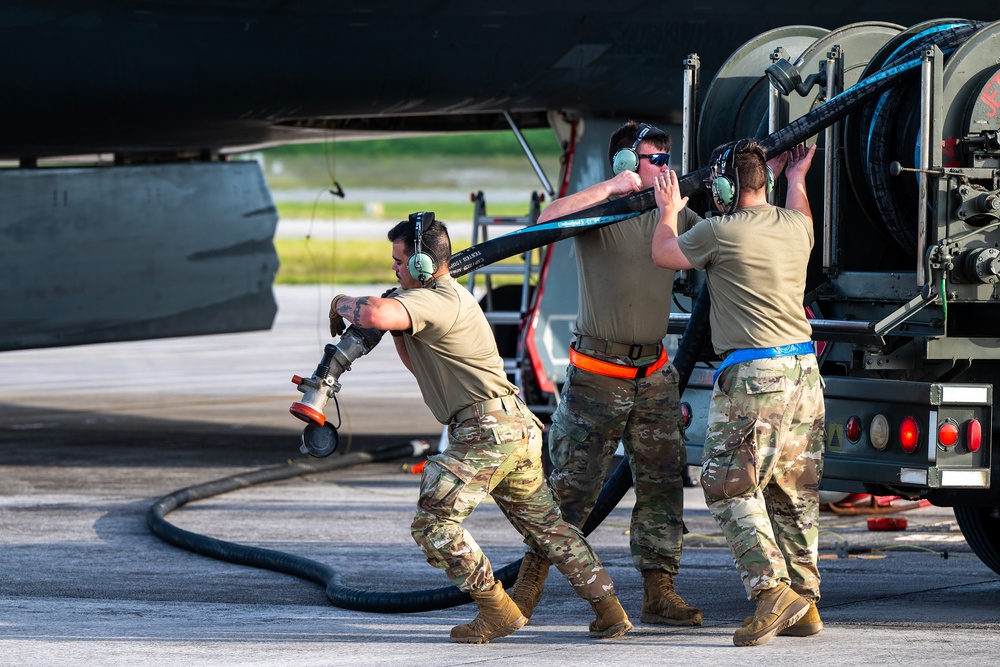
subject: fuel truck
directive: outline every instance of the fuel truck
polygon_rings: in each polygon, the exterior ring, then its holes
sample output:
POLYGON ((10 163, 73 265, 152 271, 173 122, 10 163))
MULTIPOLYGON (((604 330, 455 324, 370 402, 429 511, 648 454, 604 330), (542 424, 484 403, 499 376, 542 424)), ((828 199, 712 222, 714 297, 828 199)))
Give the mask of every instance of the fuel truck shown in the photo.
MULTIPOLYGON (((1000 24, 944 18, 909 27, 877 22, 856 23, 832 31, 811 26, 787 26, 759 35, 732 54, 707 86, 700 85, 697 53, 686 58, 681 164, 674 166, 689 183, 690 206, 704 215, 709 209, 699 171, 718 144, 753 136, 771 148, 787 149, 791 143, 769 141, 787 130, 796 142, 819 143, 807 184, 816 225, 805 307, 810 317, 826 387, 827 433, 823 490, 900 496, 952 507, 967 542, 983 562, 1000 574, 1000 468, 993 453, 998 426, 994 421, 993 388, 1000 380, 1000 24), (858 95, 852 92, 879 78, 882 82, 875 93, 858 95), (824 110, 831 111, 821 123, 799 128, 824 110)), ((572 318, 551 310, 575 302, 575 276, 567 262, 557 271, 544 264, 522 323, 518 349, 519 383, 536 412, 554 401, 563 378, 572 318)), ((701 347, 682 396, 689 462, 700 462, 714 369, 719 362, 708 344, 701 347)), ((693 271, 677 273, 668 347, 676 343, 693 319, 704 276, 693 271)), ((557 244, 549 247, 546 262, 559 262, 557 244)))

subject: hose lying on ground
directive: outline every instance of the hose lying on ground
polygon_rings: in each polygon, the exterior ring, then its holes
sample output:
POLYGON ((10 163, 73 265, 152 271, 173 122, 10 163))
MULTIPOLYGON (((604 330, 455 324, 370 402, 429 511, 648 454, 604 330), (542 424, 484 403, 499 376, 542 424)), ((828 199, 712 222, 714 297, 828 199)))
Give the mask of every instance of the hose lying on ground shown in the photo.
MULTIPOLYGON (((329 600, 338 607, 377 613, 404 613, 442 609, 471 602, 471 597, 453 586, 407 592, 387 592, 353 589, 344 585, 342 575, 332 567, 313 560, 274 550, 237 544, 197 534, 174 526, 165 519, 166 515, 190 502, 261 484, 349 467, 363 463, 372 463, 413 456, 417 453, 412 444, 402 444, 378 449, 371 452, 358 452, 330 458, 295 461, 289 464, 239 474, 179 490, 156 501, 147 512, 147 523, 154 534, 172 545, 206 556, 239 564, 282 572, 324 585, 329 600)), ((682 393, 708 333, 709 299, 707 289, 703 288, 696 303, 673 363, 681 375, 680 388, 682 393)), ((629 463, 625 458, 606 483, 583 529, 586 536, 614 510, 632 483, 629 463)), ((521 562, 520 558, 493 573, 507 588, 514 584, 521 562)))

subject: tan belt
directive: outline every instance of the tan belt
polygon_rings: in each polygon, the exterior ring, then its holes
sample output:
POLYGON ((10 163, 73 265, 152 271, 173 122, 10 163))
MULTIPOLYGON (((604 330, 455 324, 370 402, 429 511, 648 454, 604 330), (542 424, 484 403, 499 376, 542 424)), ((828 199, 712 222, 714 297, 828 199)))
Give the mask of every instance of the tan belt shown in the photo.
POLYGON ((577 350, 590 350, 608 354, 627 356, 633 360, 648 356, 659 356, 662 350, 662 343, 656 343, 641 345, 620 343, 597 338, 586 335, 578 335, 576 345, 577 350))
POLYGON ((474 404, 461 410, 454 415, 451 422, 462 422, 474 418, 478 418, 487 413, 502 410, 512 413, 518 413, 520 400, 516 395, 509 395, 508 396, 493 398, 474 404))

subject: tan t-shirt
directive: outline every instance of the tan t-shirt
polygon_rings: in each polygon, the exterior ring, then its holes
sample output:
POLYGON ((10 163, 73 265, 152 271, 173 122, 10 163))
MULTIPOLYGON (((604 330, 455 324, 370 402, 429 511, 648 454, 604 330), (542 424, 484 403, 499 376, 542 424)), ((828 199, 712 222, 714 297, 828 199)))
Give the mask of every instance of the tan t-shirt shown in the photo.
MULTIPOLYGON (((653 233, 659 221, 659 211, 655 208, 636 217, 577 235, 574 240, 579 281, 579 309, 574 333, 627 344, 650 344, 660 342, 667 332, 674 275, 674 271, 658 267, 653 263, 651 250, 653 233)), ((679 230, 686 230, 701 218, 685 207, 679 215, 679 230)))
POLYGON ((482 401, 515 393, 515 387, 508 381, 492 330, 479 304, 470 292, 448 275, 438 278, 422 288, 399 291, 393 295, 406 309, 412 321, 412 330, 404 333, 403 338, 417 382, 425 402, 436 419, 446 425, 452 416, 462 409, 482 401))
POLYGON ((705 268, 711 301, 710 320, 714 350, 721 355, 736 349, 765 348, 804 342, 811 339, 811 327, 806 318, 803 305, 808 259, 814 242, 812 225, 807 217, 797 211, 766 205, 742 208, 735 213, 703 220, 678 238, 679 248, 696 269, 705 268))

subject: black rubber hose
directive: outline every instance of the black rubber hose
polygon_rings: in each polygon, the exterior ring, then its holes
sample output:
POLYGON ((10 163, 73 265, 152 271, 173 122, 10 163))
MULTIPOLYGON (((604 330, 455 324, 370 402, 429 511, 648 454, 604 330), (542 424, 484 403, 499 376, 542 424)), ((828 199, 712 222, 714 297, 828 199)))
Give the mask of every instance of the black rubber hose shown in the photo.
MULTIPOLYGON (((338 606, 355 610, 388 613, 435 610, 467 603, 471 598, 453 586, 406 593, 384 593, 346 588, 336 570, 315 561, 276 551, 235 544, 184 531, 164 521, 166 514, 189 502, 261 483, 402 455, 379 451, 366 454, 358 453, 315 462, 311 461, 234 476, 177 491, 157 501, 147 513, 147 522, 154 534, 171 544, 204 555, 241 564, 284 572, 326 585, 328 598, 338 606)), ((886 88, 908 70, 897 67, 886 73, 872 76, 762 141, 769 152, 785 150, 814 134, 886 88)), ((522 234, 519 242, 497 243, 515 235, 511 234, 488 241, 456 254, 451 258, 452 275, 461 275, 479 266, 552 242, 554 235, 571 236, 586 230, 587 226, 558 227, 562 219, 535 227, 549 229, 545 234, 522 234)), ((606 517, 621 499, 631 484, 630 467, 626 458, 604 487, 584 529, 586 535, 606 517)), ((609 219, 617 215, 631 217, 656 206, 651 189, 565 217, 574 220, 596 215, 609 219)), ((697 359, 701 345, 689 352, 687 340, 700 336, 704 342, 705 332, 691 325, 700 321, 693 312, 675 359, 678 370, 697 359)), ((688 194, 701 187, 708 170, 704 168, 680 178, 681 193, 688 194)), ((520 565, 519 560, 493 573, 507 588, 513 583, 520 565)), ((707 289, 703 288, 698 300, 708 302, 707 289)), ((691 371, 688 367, 680 388, 685 388, 691 371)))
MULTIPOLYGON (((179 490, 156 501, 147 512, 146 519, 151 532, 169 544, 202 555, 239 564, 286 573, 324 585, 329 599, 337 606, 356 610, 383 613, 398 613, 435 610, 471 602, 471 597, 452 586, 407 593, 384 593, 351 589, 342 585, 342 575, 331 567, 313 560, 274 550, 237 544, 197 534, 174 526, 165 519, 166 515, 188 503, 256 485, 368 463, 382 462, 414 455, 414 447, 408 443, 377 449, 370 452, 358 452, 326 459, 312 459, 235 475, 179 490)), ((510 586, 517 573, 517 567, 505 567, 510 586)))
MULTIPOLYGON (((872 222, 880 220, 881 215, 870 185, 871 155, 885 159, 869 147, 874 136, 871 131, 873 117, 888 96, 899 97, 899 87, 895 87, 866 103, 853 114, 846 125, 843 145, 846 149, 847 173, 854 194, 865 216, 872 222)), ((904 39, 902 35, 883 46, 867 64, 862 76, 920 57, 933 45, 945 48, 963 43, 987 23, 943 20, 941 22, 904 39)), ((894 238, 893 233, 883 229, 888 237, 894 238)), ((908 82, 905 87, 912 87, 914 83, 908 82)), ((886 160, 885 166, 892 161, 886 160)))
MULTIPOLYGON (((240 545, 199 535, 175 527, 164 519, 168 513, 189 502, 257 484, 368 462, 383 461, 414 454, 407 444, 403 453, 398 446, 368 453, 357 453, 319 461, 309 461, 237 475, 181 490, 158 500, 147 513, 147 522, 152 532, 168 543, 204 555, 236 563, 283 572, 327 585, 327 597, 337 606, 363 611, 389 613, 436 610, 469 602, 471 597, 452 586, 424 591, 393 593, 365 591, 343 587, 341 576, 336 570, 318 562, 277 551, 240 545)), ((655 200, 650 189, 624 198, 516 233, 490 240, 454 255, 450 262, 452 275, 456 277, 490 263, 579 233, 593 227, 611 224, 655 207, 655 200), (603 219, 587 225, 572 224, 588 216, 603 219)), ((887 88, 920 63, 915 61, 869 77, 761 142, 769 153, 780 153, 844 117, 851 110, 887 88)), ((693 312, 675 359, 679 373, 684 369, 680 388, 685 387, 706 335, 702 319, 707 323, 708 290, 704 287, 697 302, 706 304, 697 319, 693 312)), ((617 469, 603 489, 584 529, 586 535, 617 505, 632 482, 627 459, 617 469)), ((704 168, 681 177, 680 188, 683 195, 692 194, 702 187, 709 169, 704 168)), ((507 588, 512 584, 520 564, 518 560, 493 573, 507 588)))
MULTIPOLYGON (((655 207, 655 197, 651 187, 636 193, 488 240, 452 255, 449 264, 450 274, 456 278, 495 262, 587 231, 636 216, 655 207)), ((918 71, 920 60, 915 59, 884 70, 864 79, 795 121, 762 139, 760 143, 769 155, 777 155, 804 141, 839 120, 869 100, 918 71)), ((703 188, 705 179, 709 177, 709 167, 704 167, 679 177, 679 188, 682 196, 690 196, 703 188)))
MULTIPOLYGON (((916 177, 890 178, 890 164, 897 161, 907 167, 917 167, 915 156, 919 142, 920 120, 920 82, 908 81, 862 107, 858 114, 862 123, 860 130, 866 140, 862 162, 864 174, 869 193, 884 227, 903 249, 911 256, 915 256, 917 247, 918 187, 916 177)), ((975 22, 937 30, 926 36, 919 36, 901 47, 902 52, 889 59, 888 65, 922 54, 933 43, 942 49, 945 64, 957 47, 964 43, 986 24, 975 22)))

